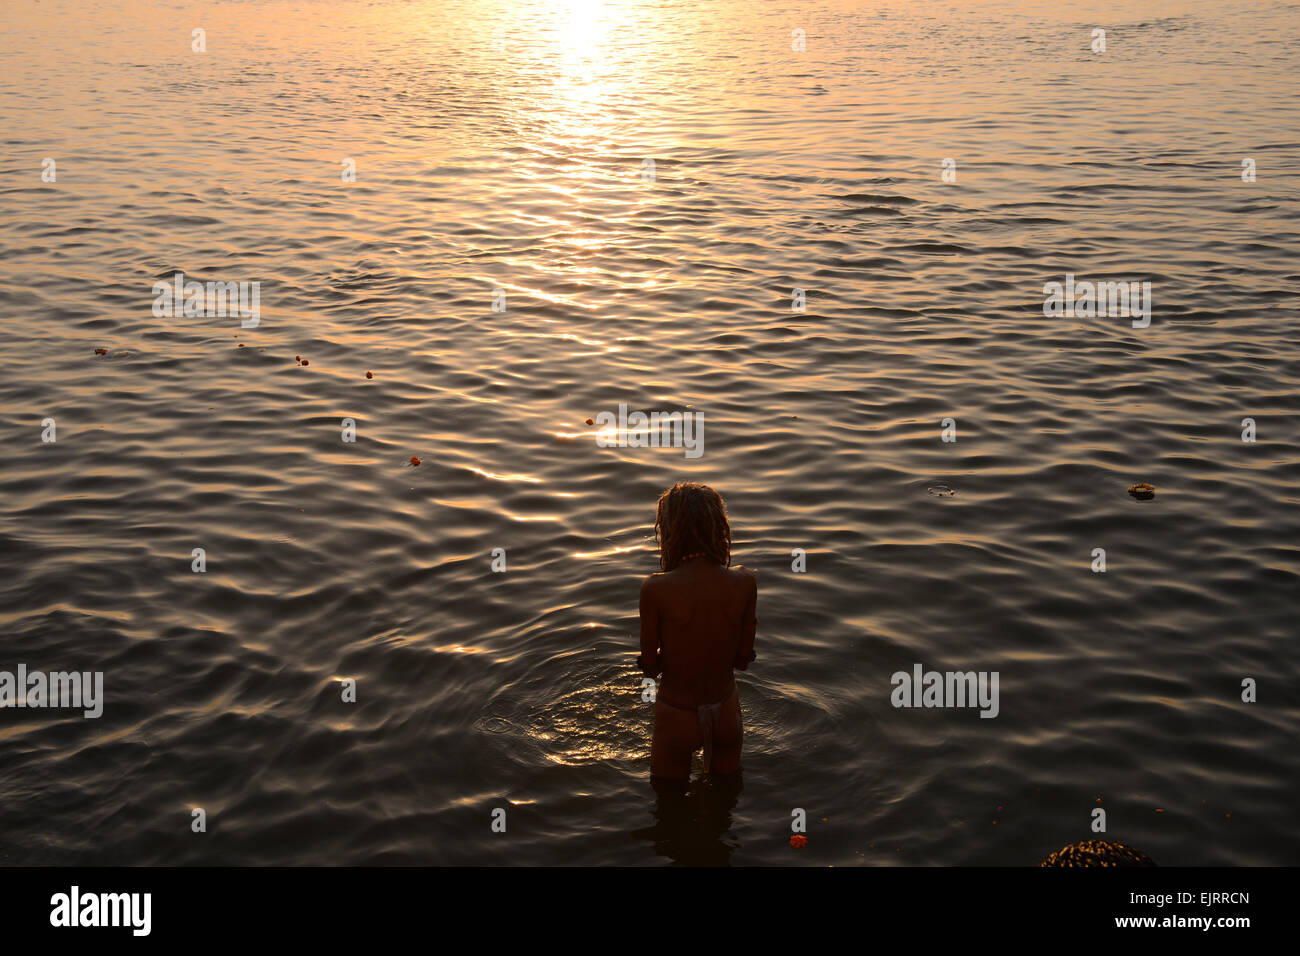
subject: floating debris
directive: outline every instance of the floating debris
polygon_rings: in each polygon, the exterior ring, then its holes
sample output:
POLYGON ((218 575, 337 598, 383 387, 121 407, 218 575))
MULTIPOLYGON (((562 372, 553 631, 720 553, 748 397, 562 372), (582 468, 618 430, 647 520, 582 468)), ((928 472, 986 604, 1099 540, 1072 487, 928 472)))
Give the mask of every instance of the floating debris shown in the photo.
POLYGON ((306 359, 302 359, 301 362, 301 366, 308 366, 310 362, 306 359))
POLYGON ((413 456, 409 459, 409 463, 413 466, 419 466, 421 463, 421 458, 413 456))
POLYGON ((1155 497, 1155 488, 1151 484, 1144 482, 1133 484, 1128 489, 1128 493, 1139 500, 1149 500, 1155 497))
POLYGON ((1066 846, 1049 856, 1040 863, 1040 867, 1152 867, 1156 865, 1146 854, 1141 851, 1123 844, 1107 841, 1086 841, 1066 846))
POLYGON ((107 355, 108 350, 105 348, 96 348, 94 351, 96 355, 107 355))
POLYGON ((365 377, 368 379, 372 379, 373 378, 373 374, 370 370, 365 373, 365 377))
POLYGON ((933 496, 940 497, 950 497, 955 496, 956 491, 946 484, 936 484, 928 488, 928 492, 933 496))
POLYGON ((590 426, 594 425, 594 421, 592 418, 588 418, 587 420, 586 418, 586 423, 589 427, 590 426))

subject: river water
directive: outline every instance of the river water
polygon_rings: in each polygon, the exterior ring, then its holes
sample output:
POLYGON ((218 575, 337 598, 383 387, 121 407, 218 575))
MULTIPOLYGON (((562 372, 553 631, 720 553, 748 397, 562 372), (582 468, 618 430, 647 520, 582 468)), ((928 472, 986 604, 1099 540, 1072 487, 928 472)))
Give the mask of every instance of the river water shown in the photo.
POLYGON ((0 863, 1024 865, 1092 833, 1093 810, 1106 810, 1107 832, 1167 865, 1300 863, 1297 669, 1300 166, 1300 11, 1293 3, 1011 3, 475 0, 166 3, 14 0, 0 14, 0 194, 0 669, 103 672, 105 711, 0 709, 0 863), (654 499, 677 479, 710 482, 728 499, 736 560, 759 574, 758 662, 739 679, 747 731, 743 791, 695 790, 685 808, 660 805, 648 785, 649 707, 635 669, 638 581, 654 569, 654 499), (917 666, 1000 675, 997 717, 970 708, 893 708, 891 674, 917 666), (703 455, 669 447, 609 447, 585 421, 618 406, 703 415, 703 455), (1151 283, 1151 319, 1044 313, 1044 285, 1067 277, 1151 283), (258 322, 155 310, 154 283, 258 282, 258 322), (808 847, 788 845, 795 810, 808 816, 808 847))

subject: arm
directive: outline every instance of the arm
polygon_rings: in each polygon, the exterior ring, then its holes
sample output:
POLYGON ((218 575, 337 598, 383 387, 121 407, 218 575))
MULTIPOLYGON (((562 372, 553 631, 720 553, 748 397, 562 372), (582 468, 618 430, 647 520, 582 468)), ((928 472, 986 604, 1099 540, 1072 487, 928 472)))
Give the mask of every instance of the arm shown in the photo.
POLYGON ((751 570, 748 575, 746 604, 742 619, 740 644, 733 664, 735 668, 746 670, 749 664, 756 659, 756 653, 754 649, 756 630, 756 610, 757 588, 756 577, 751 570))
POLYGON ((652 584, 653 576, 649 576, 643 582, 640 593, 640 639, 641 653, 638 659, 638 665, 644 675, 654 678, 658 677, 661 671, 660 640, 660 617, 655 591, 652 584))

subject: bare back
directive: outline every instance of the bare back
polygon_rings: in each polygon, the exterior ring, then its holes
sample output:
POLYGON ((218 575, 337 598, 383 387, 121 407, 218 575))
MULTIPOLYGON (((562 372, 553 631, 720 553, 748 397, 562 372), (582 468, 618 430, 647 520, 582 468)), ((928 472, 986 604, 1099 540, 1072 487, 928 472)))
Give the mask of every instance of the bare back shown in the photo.
POLYGON ((644 580, 641 596, 641 622, 642 670, 647 673, 663 671, 658 696, 672 706, 691 708, 724 700, 734 688, 733 668, 745 669, 752 658, 756 619, 756 579, 753 572, 743 567, 725 568, 713 561, 699 559, 688 561, 672 571, 654 574, 644 580))

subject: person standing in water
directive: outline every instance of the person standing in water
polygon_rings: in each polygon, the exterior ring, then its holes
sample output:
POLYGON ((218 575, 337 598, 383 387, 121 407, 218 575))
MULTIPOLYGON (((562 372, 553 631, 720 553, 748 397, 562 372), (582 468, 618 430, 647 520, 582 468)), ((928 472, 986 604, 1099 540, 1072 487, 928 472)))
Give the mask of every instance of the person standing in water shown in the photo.
POLYGON ((745 670, 755 657, 757 583, 753 570, 730 566, 731 531, 723 499, 715 490, 698 482, 679 482, 659 497, 655 526, 662 570, 645 578, 640 591, 641 654, 637 661, 643 673, 655 679, 662 675, 656 694, 650 775, 656 786, 686 786, 692 754, 702 747, 704 770, 718 775, 739 771, 743 730, 734 668, 745 670))

